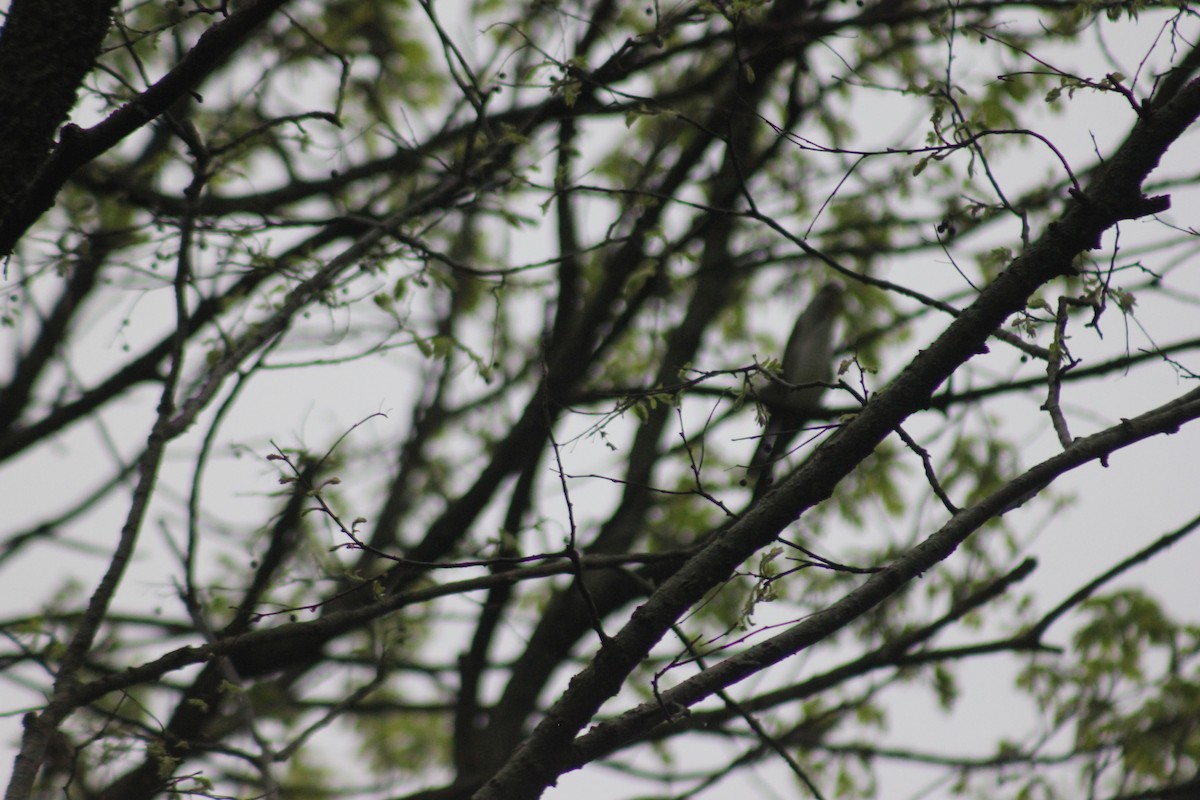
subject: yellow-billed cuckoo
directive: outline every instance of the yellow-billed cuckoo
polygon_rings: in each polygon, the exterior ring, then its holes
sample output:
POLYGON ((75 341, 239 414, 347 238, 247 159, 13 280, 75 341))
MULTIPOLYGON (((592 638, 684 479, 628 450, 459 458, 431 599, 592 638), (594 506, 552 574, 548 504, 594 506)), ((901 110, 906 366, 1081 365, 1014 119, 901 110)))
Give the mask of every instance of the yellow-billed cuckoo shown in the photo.
POLYGON ((770 415, 747 473, 747 482, 753 485, 756 499, 770 487, 774 465, 787 455, 787 448, 808 419, 819 409, 824 386, 811 384, 829 383, 834 373, 834 331, 837 318, 842 308, 844 289, 839 283, 829 283, 819 291, 800 315, 788 340, 782 363, 782 383, 772 380, 756 392, 770 415))

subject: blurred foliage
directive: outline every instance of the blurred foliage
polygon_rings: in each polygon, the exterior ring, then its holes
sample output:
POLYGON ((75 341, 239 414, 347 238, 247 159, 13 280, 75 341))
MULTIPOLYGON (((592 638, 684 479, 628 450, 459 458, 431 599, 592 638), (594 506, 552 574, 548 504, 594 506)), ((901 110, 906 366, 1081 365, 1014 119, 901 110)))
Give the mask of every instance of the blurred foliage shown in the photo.
MULTIPOLYGON (((767 641, 846 602, 873 575, 927 545, 932 533, 999 495, 1047 452, 1048 362, 1063 367, 1077 436, 1118 423, 1071 373, 1077 349, 1109 375, 1133 369, 1189 380, 1188 340, 1160 336, 1142 298, 1195 298, 1180 274, 1196 253, 1195 219, 1178 209, 1064 256, 1080 273, 1046 286, 886 440, 854 462, 820 505, 786 519, 777 492, 754 504, 746 470, 766 416, 762 371, 779 373, 794 317, 827 281, 846 284, 836 376, 776 473, 781 479, 839 436, 1061 217, 1132 126, 1149 117, 1147 96, 1194 74, 1195 9, 1188 3, 703 2, 698 4, 393 0, 308 0, 286 4, 209 62, 204 47, 265 3, 121 2, 69 120, 83 130, 150 102, 168 76, 192 83, 68 177, 5 262, 0 340, 14 367, 0 396, 0 462, 31 476, 65 453, 88 462, 84 487, 71 471, 53 505, 14 517, 0 544, 0 568, 20 570, 34 551, 107 560, 123 532, 132 549, 112 562, 116 587, 128 560, 153 576, 124 584, 71 665, 94 577, 40 573, 46 596, 16 598, 1 659, 28 711, 81 684, 111 687, 55 729, 36 797, 470 797, 501 769, 593 658, 696 553, 759 513, 779 534, 731 574, 716 577, 592 720, 599 727, 767 641), (119 676, 182 646, 215 648, 124 686, 119 676), (395 607, 328 632, 318 626, 387 601, 395 607), (237 648, 262 630, 280 634, 251 654, 237 648), (580 559, 611 558, 582 579, 580 559)), ((588 760, 642 781, 631 796, 723 796, 762 761, 789 754, 787 795, 844 798, 891 796, 887 764, 924 765, 950 793, 976 797, 1139 797, 1198 778, 1197 628, 1141 589, 1077 592, 1052 636, 1038 625, 1049 599, 1019 587, 1034 537, 997 510, 948 560, 746 680, 665 715, 588 760), (996 739, 995 759, 969 758, 954 741, 885 745, 891 690, 953 715, 970 688, 961 668, 1003 651, 1025 664, 1014 687, 1040 713, 1027 740, 996 739), (691 743, 717 737, 728 749, 726 762, 691 757, 691 743)), ((1063 510, 1068 495, 1053 486, 1029 504, 1063 510)), ((1157 177, 1181 194, 1196 187, 1187 170, 1157 177)), ((583 749, 545 765, 550 784, 583 749)))

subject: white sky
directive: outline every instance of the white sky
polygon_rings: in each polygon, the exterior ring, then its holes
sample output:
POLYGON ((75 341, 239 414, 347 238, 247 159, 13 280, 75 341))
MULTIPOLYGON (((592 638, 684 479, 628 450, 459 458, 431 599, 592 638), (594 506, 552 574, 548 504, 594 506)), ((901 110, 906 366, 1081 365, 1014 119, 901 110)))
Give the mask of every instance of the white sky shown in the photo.
MULTIPOLYGON (((1193 426, 1114 455, 1108 470, 1092 464, 1065 477, 1054 489, 1080 499, 1048 520, 1046 505, 1034 501, 1006 518, 1041 567, 1025 585, 1035 587, 1045 611, 1100 571, 1195 515, 1195 454, 1200 448, 1200 427, 1193 426)), ((322 371, 317 383, 302 369, 260 375, 225 428, 224 441, 258 444, 260 451, 235 457, 226 446, 218 450, 204 483, 206 501, 232 524, 266 518, 264 496, 276 489, 274 469, 262 460, 261 444, 269 437, 286 446, 304 443, 318 449, 352 424, 376 412, 390 412, 389 418, 372 420, 353 435, 395 442, 406 423, 410 387, 406 377, 420 358, 411 348, 322 371)), ((54 443, 0 468, 0 498, 6 498, 7 530, 17 530, 62 508, 62 499, 86 493, 113 463, 105 437, 112 434, 125 458, 140 444, 156 398, 152 390, 140 390, 103 414, 103 422, 78 425, 54 443)), ((888 744, 932 750, 949 741, 957 753, 983 755, 992 752, 998 733, 1023 742, 1037 710, 1011 689, 1011 662, 999 657, 970 664, 962 672, 963 696, 952 718, 933 708, 929 694, 911 689, 890 700, 888 744)), ((1157 399, 1191 388, 1164 365, 1066 387, 1064 397, 1077 437, 1144 409, 1157 399)), ((83 381, 107 372, 127 341, 134 351, 170 318, 167 292, 122 297, 123 304, 89 314, 94 337, 72 363, 83 381)), ((101 558, 40 546, 0 574, 0 594, 6 618, 34 611, 68 574, 77 576, 88 593, 105 562, 101 558)), ((164 532, 179 540, 178 517, 160 505, 141 534, 148 547, 133 564, 118 600, 121 608, 143 611, 161 607, 166 616, 181 616, 171 582, 178 572, 163 541, 164 532)), ((1097 142, 1104 153, 1127 131, 1131 118, 1113 98, 1081 93, 1063 117, 1041 118, 1029 126, 1049 135, 1072 163, 1085 164, 1097 142)), ((1192 539, 1121 579, 1117 585, 1149 587, 1180 617, 1199 623, 1193 577, 1200 558, 1200 541, 1192 539)), ((1025 466, 1057 451, 1046 417, 1034 411, 1042 396, 1017 396, 1001 405, 1012 412, 1001 428, 1020 443, 1025 466)), ((1195 306, 1149 294, 1138 306, 1138 317, 1156 343, 1171 342, 1195 332, 1195 306)), ((796 797, 797 792, 779 764, 773 763, 724 783, 709 796, 796 797)), ((864 137, 893 144, 896 131, 924 121, 910 115, 911 98, 892 97, 862 110, 864 137)), ((68 530, 73 540, 103 556, 115 541, 126 507, 109 501, 68 530)), ((592 768, 566 776, 546 797, 554 800, 613 797, 625 780, 609 770, 592 768)), ((928 773, 889 765, 881 770, 880 798, 948 798, 945 788, 927 789, 928 773)), ((895 263, 885 278, 938 292, 962 287, 948 264, 895 263)), ((1076 326, 1071 347, 1090 364, 1126 337, 1121 317, 1111 308, 1104 322, 1104 342, 1076 326)), ((0 698, 0 744, 11 746, 19 737, 20 712, 36 702, 36 694, 3 683, 0 698)), ((1157 30, 1151 22, 1108 38, 1131 76, 1157 30)), ((1006 187, 1042 180, 1049 161, 1025 153, 1004 163, 1006 187)), ((594 465, 607 454, 600 441, 583 441, 564 452, 568 472, 601 472, 594 465)), ((730 746, 688 739, 686 756, 703 765, 725 760, 735 751, 730 746)), ((965 44, 956 68, 989 75, 997 71, 978 48, 965 44)), ((1197 225, 1195 194, 1178 193, 1169 218, 1179 225, 1197 225)), ((175 457, 164 467, 164 489, 186 486, 191 461, 175 457)), ((1096 44, 1086 38, 1078 50, 1054 52, 1057 66, 1096 58, 1096 44)), ((1200 298, 1200 273, 1185 263, 1170 284, 1200 298)), ((1172 153, 1164 171, 1188 165, 1190 156, 1183 144, 1172 153)), ((1067 644, 1071 625, 1066 620, 1050 632, 1053 643, 1067 644)), ((202 427, 171 449, 192 453, 202 427)), ((843 531, 823 532, 821 542, 836 551, 843 531)), ((614 490, 587 485, 579 496, 600 498, 614 490)), ((1133 240, 1143 225, 1161 231, 1149 223, 1127 223, 1122 230, 1133 240)), ((1129 332, 1131 349, 1146 346, 1141 332, 1129 332)), ((1006 361, 993 367, 1002 373, 1013 367, 1006 361)), ((629 427, 612 428, 615 440, 629 427)), ((781 308, 797 298, 779 298, 781 308)), ((637 763, 651 768, 643 753, 637 763)))

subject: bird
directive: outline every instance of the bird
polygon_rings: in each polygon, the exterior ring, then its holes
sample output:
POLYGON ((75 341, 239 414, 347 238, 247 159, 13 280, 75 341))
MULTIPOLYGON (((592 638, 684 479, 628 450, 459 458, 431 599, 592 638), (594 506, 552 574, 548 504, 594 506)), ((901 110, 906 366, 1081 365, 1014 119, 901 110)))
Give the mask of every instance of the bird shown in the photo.
POLYGON ((822 286, 799 316, 788 340, 782 361, 782 381, 771 380, 756 390, 758 398, 767 410, 769 417, 747 471, 747 483, 753 486, 753 495, 756 500, 771 486, 774 465, 785 456, 789 445, 809 418, 819 409, 824 386, 815 384, 827 383, 832 379, 835 347, 834 331, 844 300, 844 287, 835 281, 822 286))

